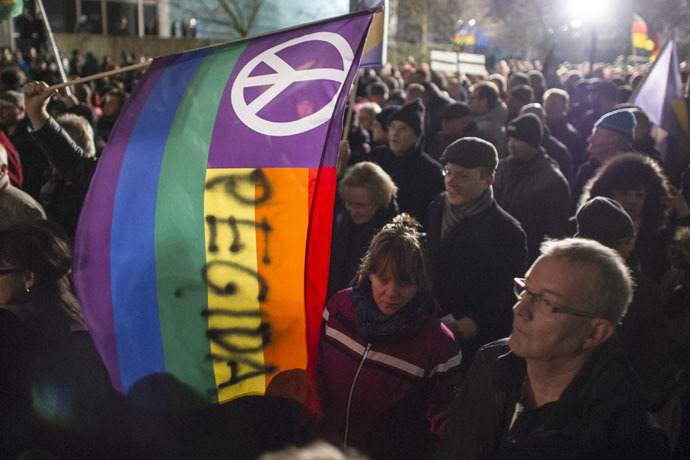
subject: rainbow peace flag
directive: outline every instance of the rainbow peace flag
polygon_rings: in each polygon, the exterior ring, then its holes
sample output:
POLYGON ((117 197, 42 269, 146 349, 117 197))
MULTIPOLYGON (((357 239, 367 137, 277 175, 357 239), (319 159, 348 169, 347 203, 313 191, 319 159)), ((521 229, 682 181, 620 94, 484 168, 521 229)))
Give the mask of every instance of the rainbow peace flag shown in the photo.
POLYGON ((155 59, 127 102, 98 165, 80 217, 75 246, 74 280, 89 330, 109 372, 114 387, 124 393, 142 378, 153 373, 169 373, 211 401, 223 402, 244 394, 262 394, 271 378, 283 369, 308 368, 315 362, 327 279, 333 199, 336 185, 336 162, 346 100, 360 58, 373 13, 366 11, 268 35, 155 59))

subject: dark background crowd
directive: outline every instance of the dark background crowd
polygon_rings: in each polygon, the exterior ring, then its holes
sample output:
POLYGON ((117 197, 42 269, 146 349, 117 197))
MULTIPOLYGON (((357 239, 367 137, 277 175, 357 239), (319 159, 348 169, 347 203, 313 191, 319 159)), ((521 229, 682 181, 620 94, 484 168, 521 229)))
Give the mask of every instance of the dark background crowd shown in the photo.
MULTIPOLYGON (((451 330, 463 354, 461 372, 466 374, 478 349, 511 333, 514 283, 537 258, 541 242, 578 234, 615 249, 625 260, 635 279, 634 299, 616 332, 645 390, 650 411, 665 430, 678 459, 690 456, 690 397, 687 384, 690 367, 690 183, 688 140, 671 137, 659 150, 648 115, 628 102, 644 76, 635 69, 621 70, 608 65, 590 70, 563 67, 555 79, 526 62, 502 63, 488 78, 451 77, 410 62, 362 72, 356 91, 353 120, 340 147, 338 192, 334 213, 328 299, 352 285, 374 235, 402 211, 418 221, 430 291, 440 306, 439 318, 451 330)), ((95 165, 127 98, 141 74, 130 72, 81 84, 43 101, 22 90, 28 82, 42 81, 50 85, 59 81, 56 63, 30 41, 17 53, 4 49, 0 58, 0 142, 7 155, 0 155, 0 231, 0 269, 9 270, 30 256, 14 258, 11 246, 34 245, 44 255, 59 254, 60 259, 39 262, 56 267, 56 280, 69 275, 70 246, 95 165), (20 225, 35 218, 51 220, 46 231, 20 225)), ((50 377, 90 387, 77 397, 79 424, 26 415, 31 398, 23 387, 35 369, 13 368, 17 361, 2 362, 23 377, 13 380, 3 367, 2 418, 15 454, 40 438, 39 447, 63 456, 88 455, 105 445, 115 459, 123 449, 155 458, 161 451, 181 458, 197 449, 224 449, 232 441, 245 445, 247 453, 229 458, 249 458, 262 450, 281 447, 282 441, 305 442, 310 428, 301 406, 272 399, 239 400, 220 408, 164 412, 154 407, 128 412, 112 391, 88 336, 73 337, 67 346, 55 333, 27 329, 23 316, 14 314, 3 320, 3 347, 29 343, 21 353, 38 354, 50 349, 64 367, 45 365, 45 354, 36 362, 49 368, 50 377), (247 426, 273 420, 273 439, 263 445, 247 426), (229 441, 216 426, 238 428, 229 441), (78 352, 78 363, 59 354, 78 352), (111 423, 126 417, 130 426, 111 423), (107 410, 94 412, 100 401, 107 410), (175 436, 184 430, 189 438, 175 436)), ((142 56, 122 55, 119 61, 76 52, 64 60, 67 73, 75 78, 142 61, 142 56)), ((69 283, 45 294, 71 319, 60 328, 62 335, 85 328, 69 283)), ((155 381, 137 388, 127 401, 157 399, 162 406, 194 398, 155 381)), ((35 323, 49 330, 51 325, 44 320, 35 323)))

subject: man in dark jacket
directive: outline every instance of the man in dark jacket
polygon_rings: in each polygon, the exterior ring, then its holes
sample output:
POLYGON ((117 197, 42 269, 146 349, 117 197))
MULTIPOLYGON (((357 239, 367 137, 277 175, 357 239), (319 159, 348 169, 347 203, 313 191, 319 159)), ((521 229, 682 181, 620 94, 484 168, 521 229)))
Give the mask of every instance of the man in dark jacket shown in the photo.
POLYGON ((536 259, 540 244, 545 236, 557 238, 565 235, 568 221, 570 194, 568 182, 560 171, 555 161, 548 157, 541 146, 542 132, 541 121, 533 114, 529 113, 520 116, 511 122, 508 127, 509 140, 508 145, 510 155, 499 163, 494 186, 497 203, 520 222, 527 235, 528 259, 530 263, 536 259))
POLYGON ((413 216, 426 228, 428 217, 428 207, 430 203, 443 189, 443 178, 440 164, 434 160, 422 150, 421 141, 424 134, 424 107, 420 99, 416 99, 402 107, 390 116, 388 127, 388 144, 372 150, 371 156, 372 161, 380 165, 390 176, 398 187, 398 203, 401 212, 405 212, 413 216))
POLYGON ((426 143, 426 150, 429 155, 436 160, 440 158, 445 148, 458 139, 462 137, 475 137, 478 133, 476 125, 472 119, 470 109, 465 103, 457 102, 448 105, 443 109, 441 117, 441 130, 434 135, 429 137, 426 143))
POLYGON ((526 279, 516 279, 518 301, 514 307, 513 331, 508 339, 492 343, 480 351, 451 409, 441 459, 550 459, 665 459, 670 454, 666 437, 647 412, 638 380, 614 335, 615 325, 620 322, 632 297, 632 281, 623 261, 615 251, 593 241, 581 239, 569 239, 545 244, 542 255, 527 273, 526 279))
POLYGON ((40 190, 47 179, 46 174, 49 164, 42 149, 31 136, 29 132, 30 122, 26 115, 23 93, 9 90, 0 94, 0 128, 4 131, 17 153, 21 162, 23 177, 22 189, 36 199, 39 198, 40 190))
POLYGON ((526 266, 526 237, 519 223, 495 203, 491 186, 498 160, 496 149, 489 143, 478 138, 468 137, 455 141, 444 152, 442 161, 445 165, 445 191, 431 204, 426 253, 434 294, 441 306, 445 322, 462 342, 463 356, 463 369, 468 369, 475 351, 484 344, 507 335, 511 327, 512 315, 510 309, 514 300, 512 290, 513 278, 523 273, 526 266))
POLYGON ((545 111, 541 104, 537 103, 531 103, 522 107, 520 111, 520 115, 527 113, 532 113, 536 115, 542 124, 543 133, 541 146, 543 147, 548 156, 557 162, 561 172, 570 184, 572 179, 573 165, 571 156, 567 147, 560 141, 553 136, 546 124, 545 111))
POLYGON ((568 122, 567 117, 569 106, 569 96, 567 92, 561 89, 553 88, 546 91, 544 95, 544 107, 546 118, 546 123, 552 135, 566 146, 571 156, 575 168, 583 163, 587 158, 586 145, 586 141, 572 124, 568 122))

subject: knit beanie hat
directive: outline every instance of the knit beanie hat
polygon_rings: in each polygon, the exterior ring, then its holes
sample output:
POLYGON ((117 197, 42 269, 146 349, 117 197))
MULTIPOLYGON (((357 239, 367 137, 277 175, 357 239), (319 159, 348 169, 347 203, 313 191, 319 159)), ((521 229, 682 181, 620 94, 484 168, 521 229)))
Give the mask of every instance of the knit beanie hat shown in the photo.
POLYGON ((375 95, 383 95, 388 93, 389 92, 388 88, 385 83, 380 82, 376 82, 372 84, 371 85, 369 89, 370 94, 375 95))
POLYGON ((400 121, 408 125, 415 133, 418 137, 424 133, 424 114, 425 110, 421 99, 418 98, 402 106, 399 110, 392 114, 388 121, 389 124, 394 121, 400 121))
POLYGON ((616 201, 607 197, 599 196, 593 198, 581 206, 576 215, 577 227, 577 236, 594 240, 599 242, 607 246, 611 246, 618 240, 634 236, 634 225, 629 215, 620 204, 616 201))
POLYGON ((633 137, 634 129, 636 124, 636 120, 633 113, 628 109, 619 109, 608 113, 599 118, 594 125, 595 128, 599 127, 611 131, 618 133, 625 136, 631 140, 633 137))
POLYGON ((381 125, 383 130, 386 131, 388 130, 389 119, 392 114, 393 113, 402 107, 398 105, 390 105, 392 106, 387 106, 383 108, 375 117, 376 121, 381 125))
POLYGON ((465 137, 457 140, 450 144, 444 151, 440 159, 443 164, 452 163, 468 169, 483 167, 489 168, 493 172, 498 164, 498 156, 495 147, 490 143, 482 139, 474 137, 465 137))
POLYGON ((452 103, 443 108, 441 112, 441 117, 443 120, 447 120, 463 118, 472 114, 467 104, 460 102, 455 102, 457 103, 452 103))
POLYGON ((535 148, 539 148, 542 140, 542 124, 538 117, 532 113, 526 113, 516 118, 509 123, 507 129, 508 136, 521 140, 535 148))

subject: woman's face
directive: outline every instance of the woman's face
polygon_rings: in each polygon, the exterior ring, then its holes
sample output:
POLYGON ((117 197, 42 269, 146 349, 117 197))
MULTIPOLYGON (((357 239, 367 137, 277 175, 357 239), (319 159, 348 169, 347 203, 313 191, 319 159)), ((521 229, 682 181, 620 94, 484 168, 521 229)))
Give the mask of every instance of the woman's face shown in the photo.
POLYGON ((390 268, 388 268, 378 275, 372 274, 368 275, 372 285, 372 291, 375 302, 381 312, 387 315, 393 314, 405 305, 416 295, 418 288, 416 285, 405 284, 401 283, 395 279, 390 268))
POLYGON ((384 142, 387 138, 387 131, 384 131, 384 130, 381 124, 376 120, 374 120, 372 124, 373 136, 373 137, 372 141, 377 142, 384 142))
POLYGON ((373 123, 375 120, 375 114, 367 110, 362 110, 359 114, 358 120, 360 125, 363 129, 367 131, 371 131, 373 123))
POLYGON ((371 191, 365 187, 349 186, 345 186, 343 192, 343 199, 346 208, 352 219, 355 224, 360 225, 368 222, 375 214, 378 209, 374 201, 371 191))
POLYGON ((642 215, 642 211, 644 207, 646 198, 646 190, 643 188, 637 190, 616 191, 612 192, 610 198, 617 200, 630 216, 633 222, 640 222, 642 215))
POLYGON ((26 296, 26 291, 24 271, 4 262, 0 262, 0 306, 10 305, 23 302, 26 296))

